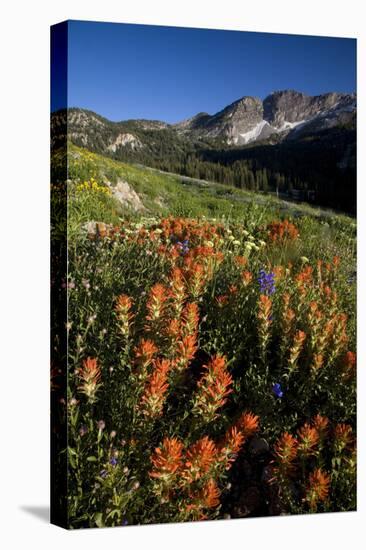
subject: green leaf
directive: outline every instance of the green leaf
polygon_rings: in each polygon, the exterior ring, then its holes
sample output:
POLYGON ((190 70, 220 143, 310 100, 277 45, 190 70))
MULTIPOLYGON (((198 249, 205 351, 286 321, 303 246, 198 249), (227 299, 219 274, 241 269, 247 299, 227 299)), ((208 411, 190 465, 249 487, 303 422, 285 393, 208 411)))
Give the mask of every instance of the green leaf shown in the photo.
POLYGON ((101 528, 104 527, 103 517, 101 512, 97 513, 96 513, 94 518, 96 523, 97 527, 101 528))
POLYGON ((88 456, 86 460, 89 462, 96 462, 97 460, 98 459, 94 456, 88 456))

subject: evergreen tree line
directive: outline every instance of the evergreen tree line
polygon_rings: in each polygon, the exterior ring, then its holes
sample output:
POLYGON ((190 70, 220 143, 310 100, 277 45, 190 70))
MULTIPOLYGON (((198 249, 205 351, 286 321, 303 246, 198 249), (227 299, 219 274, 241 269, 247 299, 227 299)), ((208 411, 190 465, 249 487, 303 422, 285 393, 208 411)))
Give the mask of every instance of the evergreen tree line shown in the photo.
MULTIPOLYGON (((106 151, 107 136, 101 134, 96 128, 94 138, 88 140, 88 148, 104 154, 108 154, 118 160, 141 164, 162 170, 195 178, 226 184, 256 192, 277 192, 280 196, 302 200, 354 214, 356 210, 356 136, 354 130, 339 128, 299 139, 271 145, 255 144, 251 146, 230 148, 218 143, 208 142, 193 143, 178 136, 173 130, 145 131, 133 129, 143 146, 139 148, 124 146, 113 152, 106 151)), ((85 145, 75 140, 76 145, 85 145)))

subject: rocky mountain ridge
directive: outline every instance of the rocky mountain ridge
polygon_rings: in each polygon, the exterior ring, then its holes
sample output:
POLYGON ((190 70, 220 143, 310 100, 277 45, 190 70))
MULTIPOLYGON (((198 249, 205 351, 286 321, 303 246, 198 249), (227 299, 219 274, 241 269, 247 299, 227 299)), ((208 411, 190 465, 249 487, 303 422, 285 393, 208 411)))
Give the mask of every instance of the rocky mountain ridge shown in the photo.
MULTIPOLYGON (((337 93, 333 92, 315 96, 311 96, 292 90, 284 90, 271 93, 263 101, 257 97, 245 96, 212 115, 202 112, 177 124, 170 124, 160 121, 136 119, 117 122, 112 122, 91 111, 77 108, 68 109, 67 116, 68 137, 77 144, 87 147, 92 146, 98 150, 114 153, 121 149, 141 150, 146 146, 151 148, 166 137, 178 144, 182 138, 187 142, 215 141, 227 146, 239 146, 266 140, 280 141, 298 138, 309 132, 314 133, 340 126, 356 126, 356 94, 337 93)), ((52 125, 66 124, 66 111, 52 113, 52 125)))
POLYGON ((311 96, 292 90, 276 91, 266 97, 263 101, 258 98, 247 96, 241 98, 214 115, 201 114, 175 125, 178 132, 203 137, 223 138, 228 145, 241 145, 264 140, 275 134, 281 139, 291 139, 297 137, 309 128, 313 132, 352 122, 356 109, 356 95, 331 92, 317 96, 311 96))

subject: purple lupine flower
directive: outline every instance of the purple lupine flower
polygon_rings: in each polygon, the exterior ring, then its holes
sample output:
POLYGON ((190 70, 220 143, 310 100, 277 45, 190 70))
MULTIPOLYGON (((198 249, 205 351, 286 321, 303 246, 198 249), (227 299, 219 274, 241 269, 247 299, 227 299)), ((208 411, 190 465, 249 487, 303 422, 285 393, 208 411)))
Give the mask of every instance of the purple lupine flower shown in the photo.
POLYGON ((187 240, 182 240, 184 241, 179 241, 178 240, 177 245, 180 250, 182 255, 184 255, 188 253, 189 251, 189 241, 187 240))
POLYGON ((280 383, 274 383, 272 387, 272 390, 275 396, 279 398, 282 398, 284 394, 280 383))
POLYGON ((113 466, 116 466, 118 462, 118 461, 116 457, 112 457, 109 462, 111 462, 109 463, 113 466))
POLYGON ((258 278, 258 282, 260 286, 260 292, 264 294, 270 295, 274 293, 275 291, 275 281, 274 277, 275 277, 273 272, 270 272, 266 273, 265 269, 260 269, 258 278))

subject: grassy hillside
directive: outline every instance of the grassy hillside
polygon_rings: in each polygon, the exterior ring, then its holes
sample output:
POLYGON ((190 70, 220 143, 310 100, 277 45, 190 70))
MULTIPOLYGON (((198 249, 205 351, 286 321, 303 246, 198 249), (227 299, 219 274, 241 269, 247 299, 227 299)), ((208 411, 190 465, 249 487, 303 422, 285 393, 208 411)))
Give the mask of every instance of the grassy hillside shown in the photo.
MULTIPOLYGON (((193 217, 198 216, 216 217, 245 222, 254 217, 256 225, 277 217, 307 217, 346 227, 355 227, 353 219, 343 215, 334 216, 332 211, 313 207, 305 203, 292 203, 278 199, 272 196, 238 189, 231 186, 162 172, 151 168, 116 161, 70 144, 68 153, 70 188, 72 193, 74 184, 95 179, 102 185, 109 181, 114 186, 120 181, 126 181, 139 196, 145 209, 143 215, 167 215, 193 217)), ((117 223, 120 216, 135 217, 140 215, 124 204, 114 201, 111 194, 100 195, 99 200, 93 197, 93 213, 100 216, 90 218, 91 212, 82 209, 81 201, 71 201, 71 218, 75 213, 75 219, 69 220, 83 222, 92 219, 109 223, 117 223), (100 212, 94 212, 98 202, 102 207, 100 212)), ((58 178, 57 166, 62 162, 61 153, 54 153, 53 182, 57 182, 58 178)))

